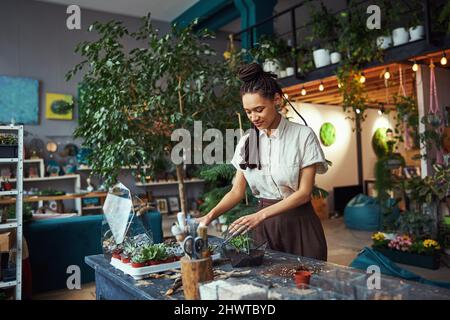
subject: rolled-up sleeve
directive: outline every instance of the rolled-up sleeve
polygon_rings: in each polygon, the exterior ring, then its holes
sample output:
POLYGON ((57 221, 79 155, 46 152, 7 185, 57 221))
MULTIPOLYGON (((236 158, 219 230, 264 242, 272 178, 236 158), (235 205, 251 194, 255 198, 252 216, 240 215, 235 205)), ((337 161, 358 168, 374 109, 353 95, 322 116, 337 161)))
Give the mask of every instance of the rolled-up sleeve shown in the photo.
POLYGON ((316 135, 312 129, 308 128, 309 129, 303 144, 301 162, 301 169, 311 165, 316 164, 317 168, 316 172, 319 174, 325 174, 328 170, 328 164, 326 161, 324 153, 321 147, 318 139, 316 135))
POLYGON ((240 164, 244 162, 245 148, 245 141, 248 137, 248 135, 244 135, 239 141, 236 147, 233 158, 230 162, 237 170, 242 171, 246 171, 241 168, 240 169, 240 164))

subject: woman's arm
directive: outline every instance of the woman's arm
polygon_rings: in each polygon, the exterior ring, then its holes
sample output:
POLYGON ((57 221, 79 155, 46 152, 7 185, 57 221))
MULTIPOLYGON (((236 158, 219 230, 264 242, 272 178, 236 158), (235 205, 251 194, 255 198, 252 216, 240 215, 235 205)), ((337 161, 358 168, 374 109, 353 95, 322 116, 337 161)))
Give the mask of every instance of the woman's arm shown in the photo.
POLYGON ((203 217, 199 219, 200 223, 207 225, 212 221, 235 206, 241 201, 245 194, 246 186, 246 180, 243 173, 239 169, 236 173, 234 181, 232 188, 222 199, 208 214, 203 217))
POLYGON ((306 203, 310 201, 315 179, 316 169, 316 165, 312 165, 301 169, 299 178, 300 182, 299 189, 286 198, 253 214, 241 217, 230 225, 230 232, 235 232, 240 233, 253 228, 266 219, 277 215, 306 203))

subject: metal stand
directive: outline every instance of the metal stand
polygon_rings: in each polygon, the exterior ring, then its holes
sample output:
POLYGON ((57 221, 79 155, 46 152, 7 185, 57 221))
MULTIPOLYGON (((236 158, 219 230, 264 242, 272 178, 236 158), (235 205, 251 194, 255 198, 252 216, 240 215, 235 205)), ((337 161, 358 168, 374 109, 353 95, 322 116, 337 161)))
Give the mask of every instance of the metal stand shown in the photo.
POLYGON ((15 287, 15 296, 16 300, 21 300, 22 292, 21 293, 22 285, 22 254, 23 242, 22 244, 23 236, 23 157, 24 159, 23 150, 23 126, 9 126, 0 126, 0 132, 9 131, 14 131, 17 133, 18 143, 18 158, 0 158, 0 163, 17 163, 16 172, 16 186, 15 190, 7 191, 0 191, 0 196, 16 196, 16 218, 6 221, 8 222, 0 225, 0 230, 16 229, 16 277, 15 281, 1 282, 0 280, 0 288, 6 288, 15 287))

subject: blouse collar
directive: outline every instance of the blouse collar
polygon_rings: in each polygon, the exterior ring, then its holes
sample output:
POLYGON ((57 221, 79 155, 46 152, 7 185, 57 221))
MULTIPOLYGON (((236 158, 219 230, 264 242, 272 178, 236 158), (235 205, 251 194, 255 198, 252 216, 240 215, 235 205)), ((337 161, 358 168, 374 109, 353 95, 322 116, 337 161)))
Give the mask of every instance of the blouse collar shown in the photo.
MULTIPOLYGON (((284 116, 280 114, 281 118, 277 128, 272 130, 270 137, 276 139, 281 138, 282 135, 286 126, 287 121, 288 121, 284 116)), ((259 131, 260 132, 260 136, 264 134, 265 135, 267 136, 267 132, 265 131, 268 129, 264 129, 259 131)))

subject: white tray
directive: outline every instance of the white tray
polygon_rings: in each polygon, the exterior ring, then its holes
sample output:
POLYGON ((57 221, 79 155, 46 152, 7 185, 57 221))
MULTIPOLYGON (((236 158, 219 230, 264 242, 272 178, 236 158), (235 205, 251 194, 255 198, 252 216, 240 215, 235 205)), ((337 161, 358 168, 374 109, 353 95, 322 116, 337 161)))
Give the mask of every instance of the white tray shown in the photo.
MULTIPOLYGON (((161 272, 169 270, 182 268, 180 261, 177 261, 169 263, 165 263, 156 265, 148 266, 137 268, 132 267, 130 263, 124 263, 120 260, 112 257, 110 264, 116 268, 138 280, 145 278, 148 274, 161 272)), ((220 259, 220 253, 211 256, 212 260, 220 259)))

